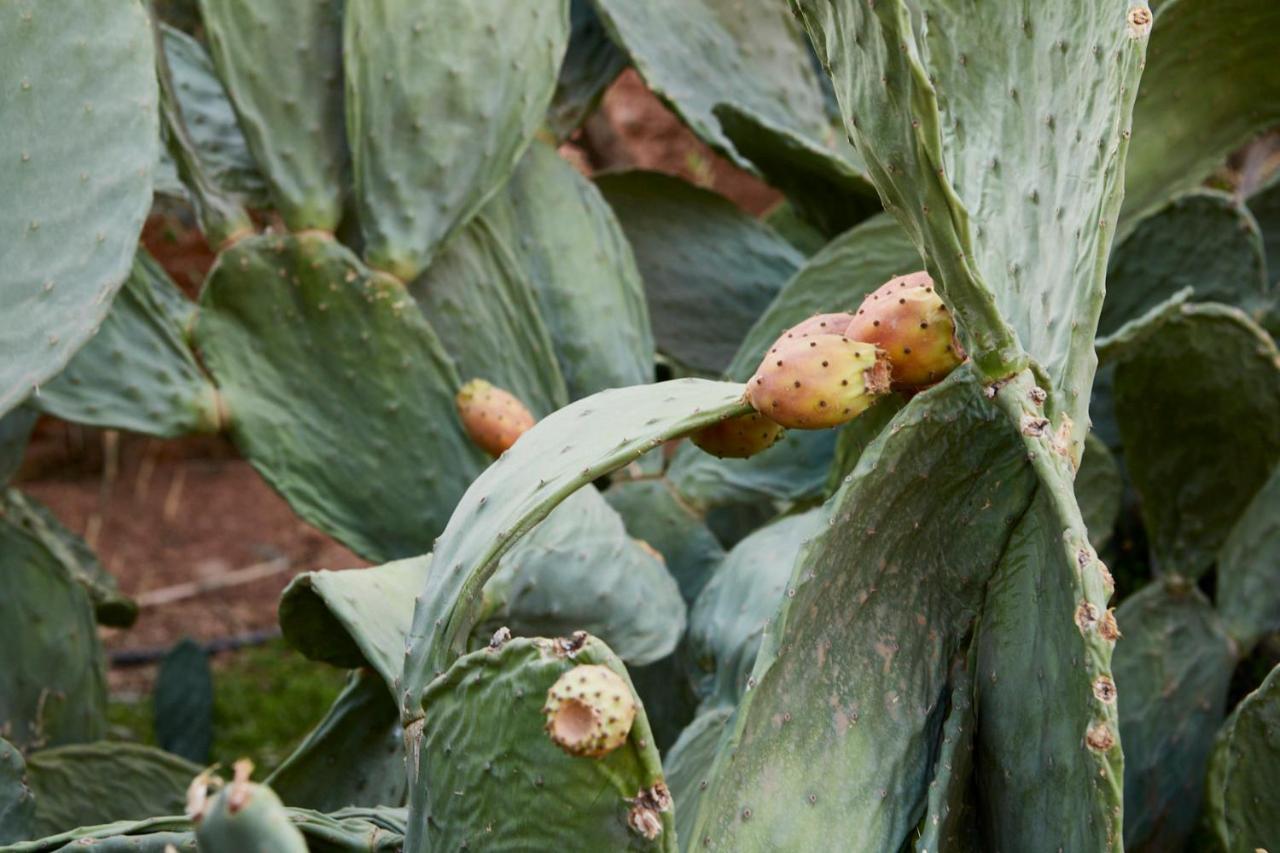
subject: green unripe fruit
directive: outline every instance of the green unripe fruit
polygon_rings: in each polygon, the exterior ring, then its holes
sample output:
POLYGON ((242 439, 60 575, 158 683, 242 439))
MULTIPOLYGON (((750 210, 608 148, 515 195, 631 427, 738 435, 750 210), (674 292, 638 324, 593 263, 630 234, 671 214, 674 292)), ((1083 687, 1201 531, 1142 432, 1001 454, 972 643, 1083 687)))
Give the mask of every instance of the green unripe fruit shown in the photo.
POLYGON ((838 426, 853 419, 889 390, 890 364, 873 344, 854 341, 840 335, 821 335, 781 340, 769 352, 748 384, 747 399, 757 411, 786 428, 803 429, 820 429, 838 426))
POLYGON ((518 438, 535 424, 536 420, 524 404, 512 394, 481 379, 473 379, 465 384, 456 395, 455 402, 459 416, 468 435, 478 446, 493 456, 499 456, 513 445, 518 438))
POLYGON ((254 765, 243 758, 234 765, 234 779, 209 800, 207 796, 208 775, 200 774, 188 791, 188 814, 194 823, 197 845, 201 853, 307 853, 308 848, 302 834, 290 821, 284 805, 270 788, 248 781, 254 765))
POLYGON ((693 443, 702 450, 720 458, 747 458, 769 448, 783 436, 785 431, 781 426, 756 412, 729 418, 704 428, 690 436, 693 443))
POLYGON ((922 271, 891 279, 867 297, 844 332, 846 337, 875 345, 884 351, 892 364, 892 385, 895 390, 917 390, 940 381, 965 359, 964 352, 956 337, 954 321, 938 294, 928 273, 922 271))
POLYGON ((629 684, 610 668, 600 665, 580 665, 565 673, 549 689, 543 711, 546 718, 546 730, 553 742, 570 754, 596 758, 606 755, 626 743, 636 714, 636 703, 629 684))

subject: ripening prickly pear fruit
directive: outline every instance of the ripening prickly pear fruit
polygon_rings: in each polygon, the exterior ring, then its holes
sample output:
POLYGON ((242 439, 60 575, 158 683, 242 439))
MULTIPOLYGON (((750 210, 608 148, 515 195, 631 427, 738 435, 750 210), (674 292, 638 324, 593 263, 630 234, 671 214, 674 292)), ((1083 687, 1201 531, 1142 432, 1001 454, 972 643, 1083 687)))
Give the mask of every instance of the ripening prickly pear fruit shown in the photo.
POLYGON ((306 853, 308 848, 302 834, 291 822, 281 801, 270 788, 250 782, 253 763, 243 758, 234 764, 234 780, 211 797, 207 794, 212 775, 206 772, 197 777, 187 792, 187 814, 194 824, 197 844, 201 853, 267 853, 306 853))
POLYGON ((626 742, 636 714, 636 704, 630 686, 614 671, 603 665, 579 665, 565 673, 549 689, 543 711, 546 718, 546 729, 553 742, 570 754, 597 758, 606 755, 626 742))
POLYGON ((480 447, 493 456, 499 456, 513 445, 518 438, 535 424, 535 419, 521 401, 508 392, 480 379, 473 379, 465 384, 456 395, 455 401, 460 418, 469 437, 480 447))
POLYGON ((784 341, 821 334, 842 334, 855 315, 845 312, 829 313, 817 314, 788 329, 775 341, 775 345, 784 341))
POLYGON ((884 351, 892 364, 892 385, 895 390, 915 390, 934 384, 946 376, 966 358, 955 333, 955 325, 947 308, 939 297, 928 273, 921 271, 891 279, 867 297, 844 332, 845 336, 855 340, 874 344, 884 351))
POLYGON ((781 341, 769 351, 748 384, 747 399, 757 411, 786 428, 805 429, 821 429, 837 426, 853 419, 889 390, 890 365, 876 346, 839 335, 815 335, 808 337, 781 341))
POLYGON ((756 412, 726 419, 699 430, 690 437, 693 443, 702 450, 720 458, 747 458, 769 448, 783 436, 785 431, 781 426, 756 412))

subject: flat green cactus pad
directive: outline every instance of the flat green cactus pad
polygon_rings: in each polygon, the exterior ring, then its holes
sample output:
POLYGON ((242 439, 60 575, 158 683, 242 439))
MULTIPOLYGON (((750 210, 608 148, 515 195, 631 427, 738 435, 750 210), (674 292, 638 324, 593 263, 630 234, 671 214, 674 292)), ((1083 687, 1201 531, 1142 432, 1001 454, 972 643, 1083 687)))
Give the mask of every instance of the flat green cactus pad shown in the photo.
POLYGON ((1146 69, 1133 114, 1133 142, 1126 169, 1124 210, 1127 217, 1145 214, 1171 198, 1202 183, 1223 161, 1227 154, 1261 130, 1280 122, 1280 67, 1272 59, 1275 47, 1270 35, 1280 27, 1280 6, 1269 0, 1165 0, 1157 7, 1146 69))
POLYGON ((1222 848, 1229 851, 1267 849, 1280 837, 1280 763, 1277 759, 1277 740, 1280 735, 1280 666, 1271 671, 1260 687, 1241 701, 1223 726, 1215 744, 1206 782, 1206 815, 1208 824, 1222 848))
POLYGON ((1109 263, 1106 298, 1099 324, 1099 335, 1108 335, 1186 287, 1192 288, 1191 299, 1198 302, 1216 302, 1237 306, 1259 321, 1271 302, 1262 237, 1254 217, 1238 199, 1217 191, 1198 190, 1174 199, 1168 205, 1136 223, 1131 233, 1116 245, 1109 263))
POLYGON ((75 827, 183 813, 186 787, 200 770, 199 766, 165 751, 144 745, 124 742, 99 741, 63 746, 33 753, 27 760, 27 777, 35 798, 35 837, 56 834, 75 827))
POLYGON ((1119 692, 1120 725, 1125 757, 1125 849, 1152 851, 1183 849, 1199 815, 1205 770, 1216 732, 1225 715, 1227 692, 1236 660, 1235 647, 1208 599, 1194 587, 1157 580, 1123 602, 1115 615, 1123 638, 1116 650, 1112 667, 1119 692))
MULTIPOLYGON (((453 360, 463 382, 479 377, 513 394, 539 418, 568 403, 568 394, 548 331, 538 307, 528 277, 509 248, 483 218, 476 218, 441 249, 431 267, 411 283, 408 289, 453 360)), ((453 417, 453 411, 445 411, 441 418, 453 417)))
POLYGON ((1006 533, 1024 510, 1034 488, 1022 448, 1000 412, 986 402, 971 370, 965 368, 915 399, 868 449, 849 480, 829 503, 830 527, 801 552, 740 704, 733 737, 721 751, 690 842, 714 849, 821 849, 848 843, 871 849, 898 849, 913 836, 926 805, 938 729, 945 717, 951 658, 965 646, 982 605, 986 584, 1001 557, 1006 533))
POLYGON ((214 732, 214 693, 213 678, 208 653, 202 645, 187 637, 175 644, 164 657, 157 672, 153 690, 154 728, 157 743, 162 749, 203 766, 208 760, 214 732))
POLYGON ((349 806, 400 806, 405 800, 407 785, 405 774, 403 733, 399 726, 397 709, 384 681, 374 671, 362 670, 352 673, 346 686, 320 723, 266 781, 286 804, 323 811, 329 811, 349 806))
POLYGON ((401 284, 368 271, 346 248, 321 234, 246 239, 223 252, 205 284, 195 337, 224 398, 232 436, 240 450, 301 516, 372 560, 429 552, 451 509, 485 461, 451 415, 460 381, 437 337, 401 284))
MULTIPOLYGON (((344 127, 342 63, 342 27, 343 3, 339 0, 290 0, 261 4, 245 0, 200 0, 200 9, 214 64, 233 104, 250 151, 271 190, 271 198, 290 229, 336 229, 342 214, 349 162, 344 127)), ((192 131, 193 142, 202 132, 192 131)))
POLYGON ((106 681, 104 656, 98 637, 92 602, 85 590, 54 551, 21 523, 25 515, 23 501, 16 491, 9 490, 0 504, 0 565, 5 573, 5 594, 0 597, 0 647, 5 649, 7 664, 0 669, 0 730, 11 743, 22 749, 99 739, 105 732, 106 681))
POLYGON ((115 293, 127 278, 143 220, 150 206, 159 135, 157 88, 153 68, 153 43, 147 13, 139 0, 123 1, 108 14, 86 14, 82 4, 65 1, 4 0, 0 5, 0 78, 8 82, 0 92, 0 160, 4 163, 0 194, 13 201, 0 208, 0 344, 0 416, 8 412, 57 373, 99 328, 115 293))
POLYGON ((628 56, 611 41, 590 0, 571 0, 570 7, 571 30, 567 51, 560 69, 555 91, 547 115, 547 124, 559 142, 566 140, 595 109, 607 88, 628 65, 628 56))
POLYGON ((1276 465, 1266 483, 1255 495, 1232 529, 1218 555, 1216 581, 1216 603, 1226 628, 1246 654, 1268 633, 1280 630, 1280 561, 1275 558, 1280 552, 1280 464, 1276 465))
POLYGON ((690 849, 689 839, 693 838, 694 824, 702 797, 710 778, 710 773, 727 730, 732 730, 735 707, 718 706, 702 712, 682 731, 680 736, 665 754, 664 767, 675 804, 677 837, 684 840, 685 849, 690 849))
POLYGON ((186 338, 197 307, 185 297, 156 261, 140 249, 130 276, 99 331, 57 377, 32 398, 31 404, 42 411, 73 422, 167 437, 217 431, 220 425, 216 389, 202 370, 186 338))
POLYGON ((409 281, 427 267, 443 241, 469 220, 508 177, 546 114, 569 37, 569 0, 512 4, 503 0, 471 0, 467 2, 380 0, 346 5, 343 58, 347 89, 347 133, 352 149, 356 198, 370 266, 409 281))
POLYGON ((799 252, 765 225, 742 211, 723 197, 670 176, 654 172, 635 171, 602 175, 596 182, 618 218, 633 249, 644 281, 657 348, 687 367, 717 374, 726 367, 746 332, 804 261, 799 252))
POLYGON ((532 143, 509 181, 482 212, 502 237, 532 281, 535 296, 551 335, 571 397, 577 399, 604 389, 646 383, 653 379, 654 346, 643 282, 628 241, 613 212, 596 187, 544 142, 532 143))
POLYGON ((672 814, 654 812, 662 831, 652 842, 628 827, 630 801, 663 780, 660 762, 643 710, 639 710, 627 742, 601 759, 570 755, 556 746, 545 732, 543 708, 549 689, 562 674, 581 664, 604 664, 628 680, 621 662, 600 641, 587 637, 579 644, 564 640, 514 639, 499 648, 482 649, 462 657, 428 688, 424 698, 426 716, 409 762, 413 783, 410 829, 405 851, 456 849, 510 849, 551 850, 569 843, 580 850, 677 850, 672 814))
POLYGON ((34 797, 25 779, 25 763, 21 752, 6 740, 0 739, 0 845, 10 844, 26 840, 33 836, 35 807, 34 797))
POLYGON ((1198 577, 1210 568, 1234 524, 1280 460, 1280 355, 1271 339, 1236 308, 1206 305, 1184 307, 1153 329, 1140 344, 1132 346, 1117 368, 1114 388, 1116 412, 1125 451, 1126 468, 1141 499, 1141 508, 1156 571, 1198 577))

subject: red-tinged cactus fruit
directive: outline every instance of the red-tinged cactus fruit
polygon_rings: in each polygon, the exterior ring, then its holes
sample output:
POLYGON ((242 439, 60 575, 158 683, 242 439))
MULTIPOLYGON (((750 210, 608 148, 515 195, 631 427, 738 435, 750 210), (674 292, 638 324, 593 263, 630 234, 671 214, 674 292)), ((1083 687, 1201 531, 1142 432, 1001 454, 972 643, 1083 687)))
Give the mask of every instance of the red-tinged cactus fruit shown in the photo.
POLYGON ((493 456, 498 456, 510 448, 521 435, 535 424, 535 418, 521 401, 508 392, 480 379, 473 379, 465 384, 456 395, 455 401, 460 418, 467 433, 474 443, 493 456))
POLYGON ((892 385, 895 390, 918 390, 940 381, 965 359, 964 352, 955 334, 955 325, 949 311, 939 296, 928 273, 921 271, 892 279, 867 296, 843 334, 854 340, 874 344, 886 353, 892 365, 892 385))
POLYGON ((553 742, 572 755, 600 758, 626 743, 636 714, 636 702, 629 684, 610 668, 600 665, 579 665, 564 673, 549 690, 542 710, 546 719, 546 730, 553 742))
POLYGON ((784 429, 777 423, 755 412, 726 419, 699 430, 691 436, 692 442, 702 450, 720 458, 748 458, 773 446, 785 433, 784 429))
POLYGON ((891 368, 883 353, 874 345, 833 334, 812 336, 781 341, 769 351, 748 384, 747 400, 757 411, 786 428, 805 429, 820 429, 838 426, 851 420, 871 405, 875 399, 889 391, 891 368))
POLYGON ((845 312, 817 314, 788 329, 775 341, 774 346, 784 341, 824 334, 842 334, 855 315, 845 312))

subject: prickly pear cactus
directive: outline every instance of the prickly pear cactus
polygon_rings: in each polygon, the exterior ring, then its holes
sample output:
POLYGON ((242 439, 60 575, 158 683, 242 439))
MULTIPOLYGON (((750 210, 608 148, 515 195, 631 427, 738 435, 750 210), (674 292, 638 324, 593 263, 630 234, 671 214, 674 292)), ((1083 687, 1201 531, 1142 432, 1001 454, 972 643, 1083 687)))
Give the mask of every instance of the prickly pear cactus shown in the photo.
POLYGON ((1218 556, 1216 579, 1216 602, 1226 629, 1240 646, 1242 655, 1248 654, 1264 636, 1280 629, 1280 563, 1274 557, 1280 550, 1280 465, 1277 465, 1264 487, 1259 490, 1232 529, 1218 556))
POLYGON ((0 739, 0 845, 23 841, 33 836, 35 801, 30 789, 25 780, 25 763, 21 752, 8 741, 0 739))
POLYGON ((167 751, 198 764, 207 763, 214 732, 214 688, 209 656, 204 647, 189 638, 184 638, 166 654, 158 670, 153 690, 154 728, 158 745, 167 751))
POLYGON ((933 281, 927 273, 919 272, 891 279, 866 298, 841 333, 854 340, 872 344, 884 351, 892 367, 892 384, 895 389, 917 390, 939 382, 963 361, 964 355, 955 334, 955 326, 948 310, 936 292, 933 281))
POLYGON ((1277 738, 1280 733, 1280 666, 1271 671, 1260 687, 1242 700, 1225 723, 1214 746, 1206 782, 1206 816, 1208 824, 1221 849, 1229 851, 1267 849, 1275 844, 1280 834, 1280 764, 1276 760, 1277 738))
POLYGON ((269 787, 250 782, 253 763, 243 759, 235 763, 233 780, 211 796, 207 790, 208 778, 204 773, 192 783, 188 798, 188 811, 195 825, 197 843, 202 853, 239 853, 243 851, 278 851, 282 853, 306 853, 308 847, 302 833, 294 826, 279 799, 269 787))
POLYGON ((813 336, 782 340, 766 354, 757 372, 748 382, 748 399, 756 410, 784 427, 795 429, 826 429, 848 422, 867 409, 890 388, 891 364, 884 352, 873 344, 859 342, 838 334, 817 334, 813 336))

